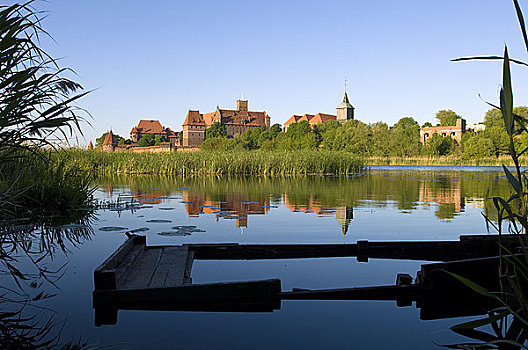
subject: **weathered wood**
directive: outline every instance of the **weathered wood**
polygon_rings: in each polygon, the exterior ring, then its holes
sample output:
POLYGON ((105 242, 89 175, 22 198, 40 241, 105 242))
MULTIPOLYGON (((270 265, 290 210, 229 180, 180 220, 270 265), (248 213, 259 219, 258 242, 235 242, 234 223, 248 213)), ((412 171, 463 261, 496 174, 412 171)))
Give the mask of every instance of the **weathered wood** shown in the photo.
POLYGON ((158 288, 178 286, 183 285, 185 271, 188 258, 188 252, 187 247, 183 246, 184 247, 170 247, 159 249, 158 250, 162 253, 153 273, 149 284, 148 285, 149 288, 158 288))
POLYGON ((318 290, 299 290, 288 292, 279 293, 282 299, 310 300, 397 300, 400 298, 409 298, 413 300, 430 295, 431 291, 418 285, 396 286, 390 285, 388 286, 364 287, 318 290))
POLYGON ((245 302, 279 298, 281 290, 281 281, 276 279, 256 281, 202 284, 195 285, 161 288, 125 289, 103 290, 95 290, 93 294, 94 307, 99 308, 113 306, 121 309, 125 308, 134 309, 151 309, 153 305, 157 305, 162 309, 166 306, 174 305, 178 306, 185 305, 223 302, 232 301, 245 302))
POLYGON ((129 239, 122 244, 118 249, 97 268, 94 271, 94 281, 95 289, 114 289, 117 285, 115 268, 132 249, 138 247, 145 246, 146 242, 146 237, 144 236, 132 235, 129 239))
POLYGON ((119 289, 129 289, 148 288, 149 284, 161 258, 162 249, 153 248, 148 248, 141 253, 140 258, 134 260, 129 269, 130 272, 123 276, 118 276, 119 285, 118 286, 119 289))
POLYGON ((190 250, 192 251, 188 251, 187 259, 186 264, 185 270, 184 272, 183 285, 191 285, 192 283, 192 277, 191 275, 192 267, 194 259, 194 251, 190 250))

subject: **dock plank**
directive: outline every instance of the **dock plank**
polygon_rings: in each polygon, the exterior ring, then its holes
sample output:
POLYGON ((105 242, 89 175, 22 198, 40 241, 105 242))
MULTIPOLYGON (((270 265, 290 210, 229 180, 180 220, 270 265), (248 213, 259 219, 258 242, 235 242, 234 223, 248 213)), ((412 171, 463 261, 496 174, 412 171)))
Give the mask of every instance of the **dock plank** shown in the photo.
POLYGON ((184 275, 183 285, 191 285, 192 283, 192 279, 191 275, 192 267, 194 259, 194 252, 195 251, 192 250, 188 251, 188 254, 184 275))
POLYGON ((148 287, 161 257, 162 249, 150 248, 145 250, 139 255, 137 257, 131 265, 127 273, 121 280, 121 289, 149 288, 148 287))
POLYGON ((188 250, 186 246, 180 247, 174 246, 176 247, 168 247, 160 249, 161 255, 158 263, 153 273, 152 278, 148 286, 150 288, 159 288, 179 286, 183 285, 184 278, 188 256, 188 250))

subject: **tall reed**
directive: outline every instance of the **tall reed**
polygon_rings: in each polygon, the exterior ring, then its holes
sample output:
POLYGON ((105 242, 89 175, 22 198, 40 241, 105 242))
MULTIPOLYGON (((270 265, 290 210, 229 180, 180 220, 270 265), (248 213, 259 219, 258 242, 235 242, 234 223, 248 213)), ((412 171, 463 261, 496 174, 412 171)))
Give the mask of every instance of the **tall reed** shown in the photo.
POLYGON ((296 175, 319 174, 349 175, 360 173, 364 170, 364 162, 362 158, 351 153, 326 151, 253 151, 231 152, 184 152, 162 153, 137 153, 121 152, 111 153, 95 150, 91 151, 79 150, 63 150, 56 155, 60 160, 71 166, 77 167, 91 174, 101 175, 122 174, 196 175, 296 175))

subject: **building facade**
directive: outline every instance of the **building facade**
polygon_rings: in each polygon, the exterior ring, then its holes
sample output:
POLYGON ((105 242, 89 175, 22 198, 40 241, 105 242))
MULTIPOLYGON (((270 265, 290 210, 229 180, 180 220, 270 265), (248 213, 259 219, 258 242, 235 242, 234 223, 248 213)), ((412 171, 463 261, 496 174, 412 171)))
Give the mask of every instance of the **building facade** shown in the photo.
POLYGON ((150 134, 154 136, 154 137, 160 135, 165 137, 165 138, 171 145, 176 146, 180 144, 180 137, 178 132, 174 132, 168 127, 164 128, 158 120, 140 120, 137 126, 133 127, 130 133, 130 138, 133 143, 137 143, 144 135, 150 134))
POLYGON ((455 126, 445 126, 425 127, 420 130, 420 140, 422 144, 427 143, 434 134, 438 134, 443 137, 450 137, 458 143, 460 143, 462 136, 466 131, 466 119, 458 118, 455 126))
POLYGON ((213 112, 202 114, 198 111, 189 110, 183 125, 183 134, 182 145, 186 147, 198 147, 205 139, 205 130, 213 124, 217 122, 221 123, 226 129, 228 137, 232 137, 237 134, 243 134, 247 129, 263 127, 268 131, 270 126, 270 118, 265 111, 248 111, 248 100, 237 100, 237 105, 235 110, 221 109, 217 106, 216 110, 213 112))
POLYGON ((309 114, 305 114, 302 116, 298 115, 294 115, 284 123, 283 127, 283 131, 286 132, 291 124, 303 121, 307 121, 311 125, 320 124, 331 120, 338 121, 344 124, 346 121, 354 119, 354 107, 350 103, 346 92, 345 90, 344 96, 342 101, 336 108, 336 115, 326 114, 322 113, 318 113, 314 115, 309 114))

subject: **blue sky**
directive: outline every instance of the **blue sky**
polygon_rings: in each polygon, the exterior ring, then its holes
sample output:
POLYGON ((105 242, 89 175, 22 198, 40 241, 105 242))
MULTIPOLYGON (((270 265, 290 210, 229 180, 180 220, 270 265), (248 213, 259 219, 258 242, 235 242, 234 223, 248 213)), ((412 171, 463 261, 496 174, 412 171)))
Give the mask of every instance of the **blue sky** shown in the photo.
MULTIPOLYGON (((82 86, 95 90, 79 103, 92 114, 91 126, 84 127, 86 140, 92 140, 110 128, 125 137, 140 119, 157 119, 174 130, 180 130, 188 109, 198 109, 205 114, 217 107, 232 109, 243 91, 251 110, 266 110, 273 123, 284 123, 291 115, 317 112, 334 113, 342 97, 346 77, 350 101, 356 108, 356 119, 369 123, 382 120, 391 125, 404 116, 411 116, 419 122, 434 121, 434 114, 441 109, 452 109, 471 122, 481 121, 488 107, 477 95, 496 103, 501 76, 501 62, 449 62, 452 58, 469 55, 501 54, 506 42, 512 57, 527 58, 512 2, 507 0, 379 1, 186 1, 49 0, 36 2, 36 7, 48 13, 43 25, 56 42, 43 38, 42 45, 65 66, 73 68, 82 86)), ((515 105, 528 104, 525 97, 528 91, 527 69, 513 68, 515 105)))

